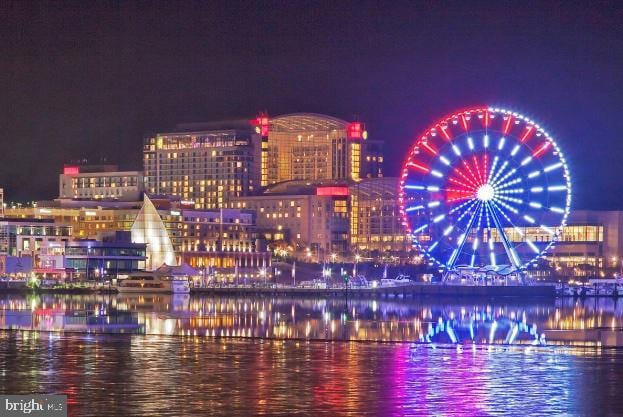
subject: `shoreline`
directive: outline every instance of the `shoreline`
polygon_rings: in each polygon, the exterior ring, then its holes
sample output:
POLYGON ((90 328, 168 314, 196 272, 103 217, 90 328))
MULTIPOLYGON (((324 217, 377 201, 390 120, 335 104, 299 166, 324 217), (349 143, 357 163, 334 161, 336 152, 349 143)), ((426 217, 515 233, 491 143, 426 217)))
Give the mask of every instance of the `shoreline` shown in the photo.
MULTIPOLYGON (((265 287, 190 287, 190 295, 220 295, 243 296, 308 297, 331 298, 342 298, 346 297, 361 298, 415 298, 436 296, 441 297, 474 298, 490 297, 517 298, 535 298, 540 299, 557 297, 554 285, 526 286, 475 286, 441 285, 408 285, 404 286, 369 288, 329 288, 265 287)), ((30 293, 39 294, 120 294, 113 288, 39 288, 35 289, 27 288, 0 288, 0 294, 30 293)), ((146 292, 132 294, 173 294, 162 292, 146 292)))

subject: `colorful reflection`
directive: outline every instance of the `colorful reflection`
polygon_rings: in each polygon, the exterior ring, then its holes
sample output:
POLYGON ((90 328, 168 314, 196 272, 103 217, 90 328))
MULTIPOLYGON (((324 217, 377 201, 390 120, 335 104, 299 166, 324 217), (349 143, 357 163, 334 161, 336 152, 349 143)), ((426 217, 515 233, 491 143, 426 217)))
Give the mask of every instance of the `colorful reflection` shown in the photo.
MULTIPOLYGON (((594 348, 587 341, 583 347, 561 346, 534 347, 505 344, 506 330, 490 344, 472 349, 478 344, 437 343, 435 348, 411 343, 368 343, 363 340, 413 341, 426 334, 431 325, 450 322, 458 329, 461 323, 524 322, 545 332, 570 331, 558 327, 558 323, 577 324, 575 331, 585 333, 588 320, 605 323, 623 317, 623 307, 613 300, 586 304, 570 302, 522 306, 517 303, 458 303, 436 304, 424 301, 334 300, 304 300, 171 297, 44 296, 28 297, 13 295, 0 299, 0 319, 3 327, 36 331, 0 331, 0 391, 14 393, 43 392, 68 394, 71 416, 101 416, 104 409, 110 415, 310 415, 319 416, 376 415, 396 416, 409 415, 594 415, 598 403, 600 415, 619 415, 621 410, 616 383, 623 379, 623 350, 594 348), (248 338, 268 333, 274 339, 248 338), (204 337, 205 332, 213 332, 223 337, 204 337)), ((489 338, 487 328, 474 339, 489 338)))
POLYGON ((0 298, 0 328, 45 331, 100 333, 117 333, 219 337, 310 340, 334 340, 396 342, 507 344, 523 343, 534 344, 570 344, 601 345, 605 330, 618 334, 623 318, 623 302, 614 299, 576 300, 560 300, 550 303, 522 304, 518 302, 482 303, 453 302, 435 303, 424 300, 370 300, 198 297, 187 295, 23 295, 13 294, 0 298))

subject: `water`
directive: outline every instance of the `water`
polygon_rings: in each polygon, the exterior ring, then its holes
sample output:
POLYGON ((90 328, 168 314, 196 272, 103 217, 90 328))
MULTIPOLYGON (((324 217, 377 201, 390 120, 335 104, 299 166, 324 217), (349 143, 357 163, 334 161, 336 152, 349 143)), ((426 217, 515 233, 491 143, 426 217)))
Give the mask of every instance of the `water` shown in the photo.
POLYGON ((620 383, 623 379, 623 349, 607 348, 595 336, 597 331, 617 333, 623 316, 623 303, 608 299, 583 302, 570 300, 533 304, 518 302, 437 302, 430 300, 308 300, 153 296, 38 296, 10 295, 0 299, 0 327, 14 330, 0 331, 0 393, 67 393, 71 416, 317 415, 478 415, 623 415, 620 383))

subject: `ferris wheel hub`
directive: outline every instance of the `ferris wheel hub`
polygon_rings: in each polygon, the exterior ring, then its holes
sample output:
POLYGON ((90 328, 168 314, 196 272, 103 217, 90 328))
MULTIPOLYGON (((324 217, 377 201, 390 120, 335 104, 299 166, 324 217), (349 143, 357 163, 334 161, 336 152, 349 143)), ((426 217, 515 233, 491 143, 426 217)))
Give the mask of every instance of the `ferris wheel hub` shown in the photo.
POLYGON ((493 186, 487 183, 479 187, 477 191, 477 195, 476 196, 479 200, 484 202, 492 200, 495 196, 495 190, 493 186))

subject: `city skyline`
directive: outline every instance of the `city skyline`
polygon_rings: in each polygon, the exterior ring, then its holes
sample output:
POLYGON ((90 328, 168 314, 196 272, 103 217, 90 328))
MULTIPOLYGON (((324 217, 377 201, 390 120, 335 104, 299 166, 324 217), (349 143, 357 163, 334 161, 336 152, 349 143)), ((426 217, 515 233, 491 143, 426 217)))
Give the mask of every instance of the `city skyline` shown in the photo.
POLYGON ((386 176, 396 176, 412 138, 440 116, 467 106, 483 104, 505 106, 540 119, 566 150, 577 191, 572 208, 613 209, 623 207, 623 198, 618 192, 616 157, 622 149, 616 138, 622 122, 615 112, 623 101, 620 91, 612 89, 623 62, 615 52, 621 45, 621 28, 616 24, 623 11, 618 4, 584 5, 544 5, 518 10, 502 5, 393 5, 380 10, 369 4, 314 4, 260 6, 191 4, 180 9, 161 2, 158 8, 129 4, 96 7, 7 3, 0 10, 3 37, 2 54, 13 58, 2 63, 0 81, 7 86, 0 102, 1 146, 7 150, 0 176, 7 200, 35 200, 55 197, 56 177, 64 163, 76 158, 107 159, 125 169, 141 169, 141 142, 148 133, 167 131, 179 123, 254 117, 261 110, 272 116, 298 112, 316 112, 350 120, 363 119, 372 137, 399 151, 388 153, 385 164, 386 176), (23 173, 27 169, 39 180, 24 182, 23 173))

